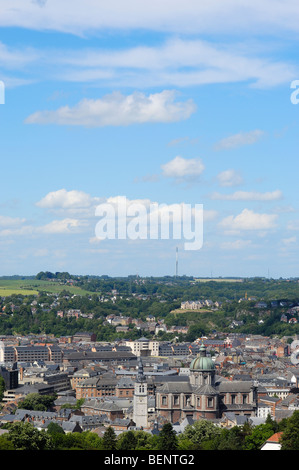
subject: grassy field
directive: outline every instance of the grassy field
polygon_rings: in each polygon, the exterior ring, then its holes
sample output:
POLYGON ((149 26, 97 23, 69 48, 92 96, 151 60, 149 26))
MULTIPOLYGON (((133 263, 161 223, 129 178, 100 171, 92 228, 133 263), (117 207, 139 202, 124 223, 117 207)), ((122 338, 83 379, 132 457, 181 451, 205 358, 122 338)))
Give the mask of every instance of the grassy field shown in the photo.
POLYGON ((198 282, 229 282, 234 283, 239 282, 243 282, 243 279, 235 278, 198 278, 194 280, 198 282))
POLYGON ((83 295, 89 295, 93 292, 85 291, 79 287, 66 285, 55 282, 40 280, 31 279, 17 280, 6 280, 0 279, 0 296, 4 297, 9 296, 14 294, 31 295, 36 295, 42 291, 50 293, 59 293, 64 290, 66 290, 72 294, 83 295))
POLYGON ((175 309, 170 311, 170 313, 174 314, 174 316, 178 315, 179 314, 198 313, 202 314, 206 313, 210 313, 211 311, 210 309, 202 308, 200 309, 195 310, 193 309, 175 309))

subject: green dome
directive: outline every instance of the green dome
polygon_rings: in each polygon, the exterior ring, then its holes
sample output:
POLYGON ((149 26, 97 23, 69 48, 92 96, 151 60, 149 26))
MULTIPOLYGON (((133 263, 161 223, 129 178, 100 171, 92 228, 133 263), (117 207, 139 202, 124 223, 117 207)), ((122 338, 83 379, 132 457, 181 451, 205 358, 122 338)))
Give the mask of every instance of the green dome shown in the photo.
POLYGON ((200 349, 200 352, 198 356, 194 359, 192 361, 190 365, 190 370, 211 370, 215 369, 215 366, 213 361, 210 357, 206 357, 206 349, 203 344, 200 349))

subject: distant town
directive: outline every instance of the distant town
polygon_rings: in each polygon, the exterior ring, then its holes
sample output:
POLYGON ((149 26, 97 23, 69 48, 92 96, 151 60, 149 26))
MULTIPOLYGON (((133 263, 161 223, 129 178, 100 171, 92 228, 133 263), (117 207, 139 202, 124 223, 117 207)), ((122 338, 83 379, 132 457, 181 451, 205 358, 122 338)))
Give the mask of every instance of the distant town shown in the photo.
POLYGON ((220 449, 225 446, 219 437, 236 429, 247 430, 247 437, 231 446, 255 450, 282 445, 279 440, 291 419, 299 413, 299 360, 296 355, 299 344, 298 314, 299 310, 299 279, 196 279, 187 277, 143 278, 136 276, 121 278, 74 276, 67 273, 43 273, 30 277, 0 278, 0 376, 1 382, 0 439, 8 441, 14 427, 28 424, 37 431, 49 436, 54 424, 66 438, 92 433, 101 449, 109 429, 120 449, 129 432, 136 437, 131 449, 154 448, 169 425, 178 449, 201 449, 208 440, 193 442, 199 425, 211 425, 216 437, 209 440, 220 449), (253 444, 255 433, 263 428, 261 441, 253 444), (143 434, 143 444, 136 438, 143 434))

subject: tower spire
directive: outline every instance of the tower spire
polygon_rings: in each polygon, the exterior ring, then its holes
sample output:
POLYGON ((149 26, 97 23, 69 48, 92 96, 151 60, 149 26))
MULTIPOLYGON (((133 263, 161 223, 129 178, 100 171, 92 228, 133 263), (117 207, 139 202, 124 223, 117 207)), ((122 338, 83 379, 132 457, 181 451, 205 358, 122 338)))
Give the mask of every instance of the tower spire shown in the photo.
POLYGON ((144 373, 143 364, 141 358, 141 356, 139 356, 138 361, 138 367, 137 378, 137 382, 140 383, 145 382, 146 379, 144 373))

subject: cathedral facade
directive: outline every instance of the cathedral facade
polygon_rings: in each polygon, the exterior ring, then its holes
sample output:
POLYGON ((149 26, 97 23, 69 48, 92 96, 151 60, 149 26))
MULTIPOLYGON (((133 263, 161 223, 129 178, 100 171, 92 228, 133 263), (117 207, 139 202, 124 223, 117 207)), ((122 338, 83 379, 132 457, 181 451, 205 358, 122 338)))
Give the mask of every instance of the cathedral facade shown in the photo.
POLYGON ((156 412, 157 416, 162 416, 166 420, 172 423, 179 422, 187 417, 192 417, 193 420, 205 419, 214 420, 221 418, 224 412, 232 412, 239 415, 250 416, 255 416, 257 407, 257 390, 252 381, 232 381, 216 376, 216 372, 214 363, 211 358, 206 356, 206 348, 202 344, 199 354, 190 364, 190 375, 183 377, 178 376, 173 378, 157 388, 155 392, 156 398, 156 412))

